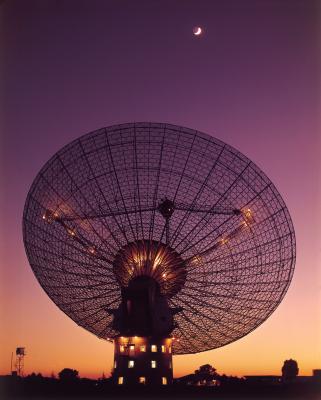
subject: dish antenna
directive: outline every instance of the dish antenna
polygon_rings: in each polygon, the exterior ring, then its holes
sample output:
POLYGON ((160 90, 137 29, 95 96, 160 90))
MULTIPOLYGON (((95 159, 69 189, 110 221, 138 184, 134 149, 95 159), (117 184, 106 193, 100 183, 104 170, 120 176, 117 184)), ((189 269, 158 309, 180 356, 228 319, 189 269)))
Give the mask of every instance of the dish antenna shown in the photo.
POLYGON ((167 384, 172 382, 172 354, 196 353, 220 347, 243 337, 264 322, 280 303, 290 285, 295 263, 295 234, 289 213, 281 196, 273 184, 255 164, 234 148, 204 133, 173 125, 158 123, 130 123, 101 129, 83 136, 61 149, 46 163, 33 182, 26 201, 23 220, 24 243, 30 264, 40 284, 56 305, 78 324, 99 337, 115 343, 114 379, 116 383, 167 384))

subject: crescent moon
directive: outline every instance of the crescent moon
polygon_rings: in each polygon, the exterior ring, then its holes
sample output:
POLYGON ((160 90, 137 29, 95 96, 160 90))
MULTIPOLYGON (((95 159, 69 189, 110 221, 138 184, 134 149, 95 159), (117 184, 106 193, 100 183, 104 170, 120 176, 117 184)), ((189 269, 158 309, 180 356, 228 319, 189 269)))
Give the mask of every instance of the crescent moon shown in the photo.
POLYGON ((200 35, 202 33, 202 29, 199 27, 197 27, 194 31, 194 35, 200 35))

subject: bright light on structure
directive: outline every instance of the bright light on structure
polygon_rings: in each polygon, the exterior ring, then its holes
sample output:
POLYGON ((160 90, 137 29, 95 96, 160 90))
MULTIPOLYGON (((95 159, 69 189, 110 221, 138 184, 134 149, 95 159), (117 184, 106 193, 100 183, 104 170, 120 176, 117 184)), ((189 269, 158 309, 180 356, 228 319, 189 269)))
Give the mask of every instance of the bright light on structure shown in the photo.
POLYGON ((254 222, 253 212, 249 208, 242 211, 242 214, 244 218, 244 220, 247 224, 248 225, 254 222))
POLYGON ((171 296, 178 292, 183 286, 187 276, 186 265, 181 256, 168 246, 164 244, 160 244, 155 241, 142 240, 134 243, 130 243, 123 248, 116 256, 113 265, 113 270, 122 287, 128 287, 130 281, 136 277, 144 276, 148 276, 157 281, 160 288, 161 294, 171 296))
POLYGON ((47 209, 43 215, 42 214, 42 219, 49 223, 53 222, 53 221, 58 219, 59 215, 57 211, 53 212, 47 209))
POLYGON ((67 228, 67 232, 70 236, 74 237, 76 234, 75 230, 71 229, 72 228, 67 228))
POLYGON ((95 247, 89 247, 88 250, 89 253, 93 255, 97 252, 96 251, 95 247))
POLYGON ((191 264, 197 266, 201 266, 203 262, 202 257, 199 255, 194 256, 191 260, 191 264))
POLYGON ((153 269, 157 267, 161 264, 162 260, 161 248, 160 250, 159 248, 159 250, 156 254, 156 255, 153 265, 153 269))

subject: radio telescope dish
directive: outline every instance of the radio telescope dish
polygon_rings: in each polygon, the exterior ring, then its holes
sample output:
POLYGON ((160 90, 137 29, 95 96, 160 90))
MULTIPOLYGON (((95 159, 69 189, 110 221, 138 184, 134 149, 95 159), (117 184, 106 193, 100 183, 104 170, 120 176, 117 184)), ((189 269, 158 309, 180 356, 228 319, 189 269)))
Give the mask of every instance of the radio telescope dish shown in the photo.
POLYGON ((122 328, 132 334, 137 327, 120 328, 117 314, 126 290, 134 292, 142 286, 150 288, 155 285, 159 294, 170 309, 173 320, 157 328, 178 339, 173 342, 173 354, 195 353, 221 347, 246 335, 265 321, 280 303, 288 288, 293 274, 295 262, 295 234, 288 210, 281 196, 269 178, 248 158, 230 146, 204 133, 173 125, 158 123, 130 123, 100 129, 76 139, 56 153, 43 167, 32 184, 25 205, 23 220, 23 236, 29 262, 40 284, 58 307, 78 324, 101 338, 108 339, 119 337, 122 328))

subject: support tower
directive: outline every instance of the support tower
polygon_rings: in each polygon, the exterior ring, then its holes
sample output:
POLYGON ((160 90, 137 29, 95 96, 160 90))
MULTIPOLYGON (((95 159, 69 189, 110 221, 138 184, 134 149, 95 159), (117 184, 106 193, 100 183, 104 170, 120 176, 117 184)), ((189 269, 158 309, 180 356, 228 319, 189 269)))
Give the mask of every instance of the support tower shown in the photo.
POLYGON ((15 364, 16 372, 18 376, 23 377, 24 375, 24 358, 26 354, 25 349, 24 347, 17 347, 16 350, 16 359, 15 364))
POLYGON ((80 137, 59 150, 39 172, 30 189, 24 210, 23 234, 26 251, 30 264, 39 282, 56 305, 79 325, 101 338, 115 343, 115 361, 113 375, 116 384, 170 384, 172 380, 172 354, 191 354, 218 348, 241 338, 263 323, 277 307, 286 293, 293 275, 296 251, 294 230, 290 215, 280 194, 266 175, 247 157, 229 145, 202 132, 169 124, 142 122, 117 125, 100 129, 80 137))

